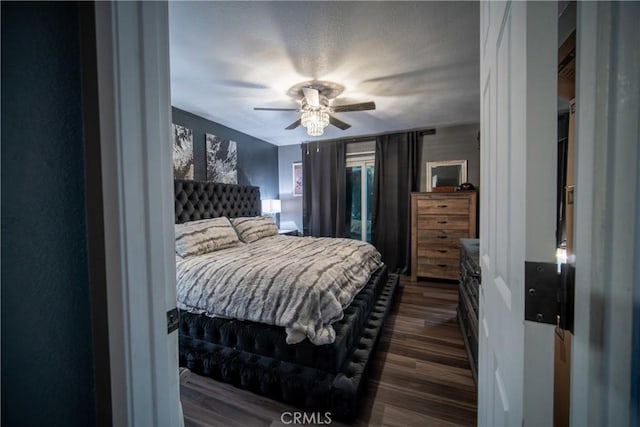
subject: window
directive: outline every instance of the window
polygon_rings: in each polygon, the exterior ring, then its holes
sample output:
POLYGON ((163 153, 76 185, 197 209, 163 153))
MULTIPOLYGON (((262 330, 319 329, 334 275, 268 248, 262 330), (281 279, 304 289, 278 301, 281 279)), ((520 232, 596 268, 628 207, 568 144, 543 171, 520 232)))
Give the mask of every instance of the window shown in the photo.
POLYGON ((347 207, 350 211, 350 232, 351 238, 371 242, 371 219, 373 195, 373 183, 375 164, 374 154, 369 153, 364 154, 348 155, 347 160, 347 207))

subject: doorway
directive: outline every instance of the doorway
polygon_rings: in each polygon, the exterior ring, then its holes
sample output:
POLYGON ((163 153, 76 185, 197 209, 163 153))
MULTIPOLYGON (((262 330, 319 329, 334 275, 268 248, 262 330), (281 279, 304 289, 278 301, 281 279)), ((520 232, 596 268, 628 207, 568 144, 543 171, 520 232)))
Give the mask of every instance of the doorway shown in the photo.
POLYGON ((350 237, 353 239, 371 242, 371 230, 372 208, 374 189, 375 158, 373 154, 349 156, 346 163, 347 169, 347 206, 349 210, 350 228, 350 237))
MULTIPOLYGON (((101 70, 111 70, 111 79, 101 87, 116 98, 102 113, 113 126, 105 130, 104 140, 115 141, 113 149, 103 155, 103 170, 113 172, 112 180, 105 183, 105 201, 113 210, 105 220, 108 238, 107 249, 115 252, 107 271, 116 289, 110 297, 126 303, 110 314, 110 333, 120 333, 111 340, 114 395, 120 390, 123 396, 114 402, 114 411, 120 411, 124 424, 158 424, 158 420, 177 420, 177 370, 171 371, 175 334, 167 341, 165 313, 169 303, 164 298, 164 281, 176 274, 163 262, 171 258, 171 201, 170 157, 154 141, 163 141, 169 134, 168 72, 168 50, 166 4, 146 3, 96 4, 102 12, 100 24, 109 37, 98 39, 98 46, 104 54, 101 70), (167 165, 167 174, 153 169, 158 164, 167 165)), ((625 323, 633 300, 610 283, 633 283, 633 263, 624 263, 635 250, 637 231, 628 227, 636 222, 637 207, 638 75, 637 65, 638 6, 633 4, 579 4, 578 24, 593 29, 593 34, 581 34, 582 50, 591 53, 578 64, 587 105, 599 106, 578 112, 578 136, 581 146, 577 164, 577 182, 586 183, 576 192, 576 202, 588 208, 579 212, 576 219, 577 253, 583 252, 578 259, 585 267, 582 274, 578 265, 578 280, 590 285, 599 277, 606 288, 585 287, 577 300, 576 321, 584 321, 582 329, 576 329, 572 371, 585 373, 572 378, 573 425, 610 424, 629 412, 627 399, 615 394, 617 381, 626 377, 630 383, 629 364, 619 363, 615 355, 622 354, 630 323, 625 323), (618 94, 611 80, 609 62, 624 57, 625 51, 636 55, 622 65, 631 77, 627 93, 636 95, 617 117, 615 109, 607 109, 618 94), (605 383, 590 382, 600 368, 606 369, 611 380, 605 383), (594 307, 590 298, 595 293, 603 297, 594 307), (597 323, 591 324, 592 311, 600 314, 597 323), (607 350, 602 354, 593 354, 593 347, 607 350), (607 341, 599 340, 604 332, 611 338, 607 341), (610 22, 620 25, 612 32, 610 22), (623 310, 612 304, 622 301, 623 310), (596 138, 607 143, 596 146, 596 138), (637 121, 629 124, 629 115, 637 121), (610 316, 604 321, 603 312, 610 316), (600 260, 606 261, 604 270, 600 260)), ((513 413, 522 410, 522 400, 505 388, 505 382, 495 376, 495 358, 486 360, 484 373, 494 386, 479 401, 481 408, 497 411, 485 398, 490 392, 496 399, 510 398, 513 413)), ((530 4, 484 2, 480 7, 487 24, 504 15, 499 9, 506 7, 534 7, 530 4)), ((502 298, 507 290, 523 291, 516 282, 512 288, 498 287, 492 297, 502 298)), ((512 55, 532 54, 530 44, 524 50, 510 49, 512 55)), ((493 412, 483 414, 485 423, 495 419, 493 412)), ((487 157, 483 159, 483 183, 487 182, 486 165, 487 157)), ((512 185, 514 181, 496 180, 496 185, 512 185)), ((492 114, 482 121, 495 122, 498 116, 492 114)), ((499 326, 498 312, 488 313, 499 326)), ((495 220, 493 216, 483 215, 481 221, 495 220)), ((491 190, 488 185, 481 190, 485 195, 491 190)), ((492 136, 483 134, 483 141, 490 141, 492 136)), ((523 320, 514 316, 514 324, 523 320)), ((494 230, 505 222, 492 225, 494 230)), ((538 378, 530 376, 533 385, 538 378)))

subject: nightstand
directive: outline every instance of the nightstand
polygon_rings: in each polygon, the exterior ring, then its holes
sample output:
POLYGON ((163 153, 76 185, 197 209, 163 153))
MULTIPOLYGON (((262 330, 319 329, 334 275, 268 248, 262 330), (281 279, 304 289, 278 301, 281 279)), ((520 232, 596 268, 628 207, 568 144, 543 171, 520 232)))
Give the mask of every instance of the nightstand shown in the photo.
POLYGON ((298 236, 298 230, 292 229, 279 229, 278 232, 279 235, 298 236))

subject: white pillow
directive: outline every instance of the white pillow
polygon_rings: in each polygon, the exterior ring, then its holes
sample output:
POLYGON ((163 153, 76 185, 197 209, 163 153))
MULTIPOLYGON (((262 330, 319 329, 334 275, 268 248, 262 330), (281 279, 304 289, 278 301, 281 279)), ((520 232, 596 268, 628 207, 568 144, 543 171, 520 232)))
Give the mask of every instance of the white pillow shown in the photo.
POLYGON ((266 216, 262 216, 258 217, 249 217, 231 218, 231 222, 236 230, 241 240, 246 243, 251 243, 265 237, 273 236, 278 234, 278 229, 272 217, 266 216))
POLYGON ((175 237, 176 253, 182 257, 201 254, 235 246, 239 243, 238 235, 227 217, 216 218, 184 223, 175 225, 175 237))

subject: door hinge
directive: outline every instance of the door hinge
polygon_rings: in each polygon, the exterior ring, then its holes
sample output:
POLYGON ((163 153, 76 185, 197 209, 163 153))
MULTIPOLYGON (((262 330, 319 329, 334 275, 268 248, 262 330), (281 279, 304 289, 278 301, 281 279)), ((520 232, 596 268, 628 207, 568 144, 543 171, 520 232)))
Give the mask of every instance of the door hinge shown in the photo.
POLYGON ((556 325, 561 329, 573 332, 575 267, 569 264, 561 264, 561 270, 558 274, 558 265, 554 263, 534 262, 525 261, 525 320, 556 325))
POLYGON ((169 334, 178 329, 179 323, 179 316, 178 309, 174 308, 166 312, 168 334, 169 334))

